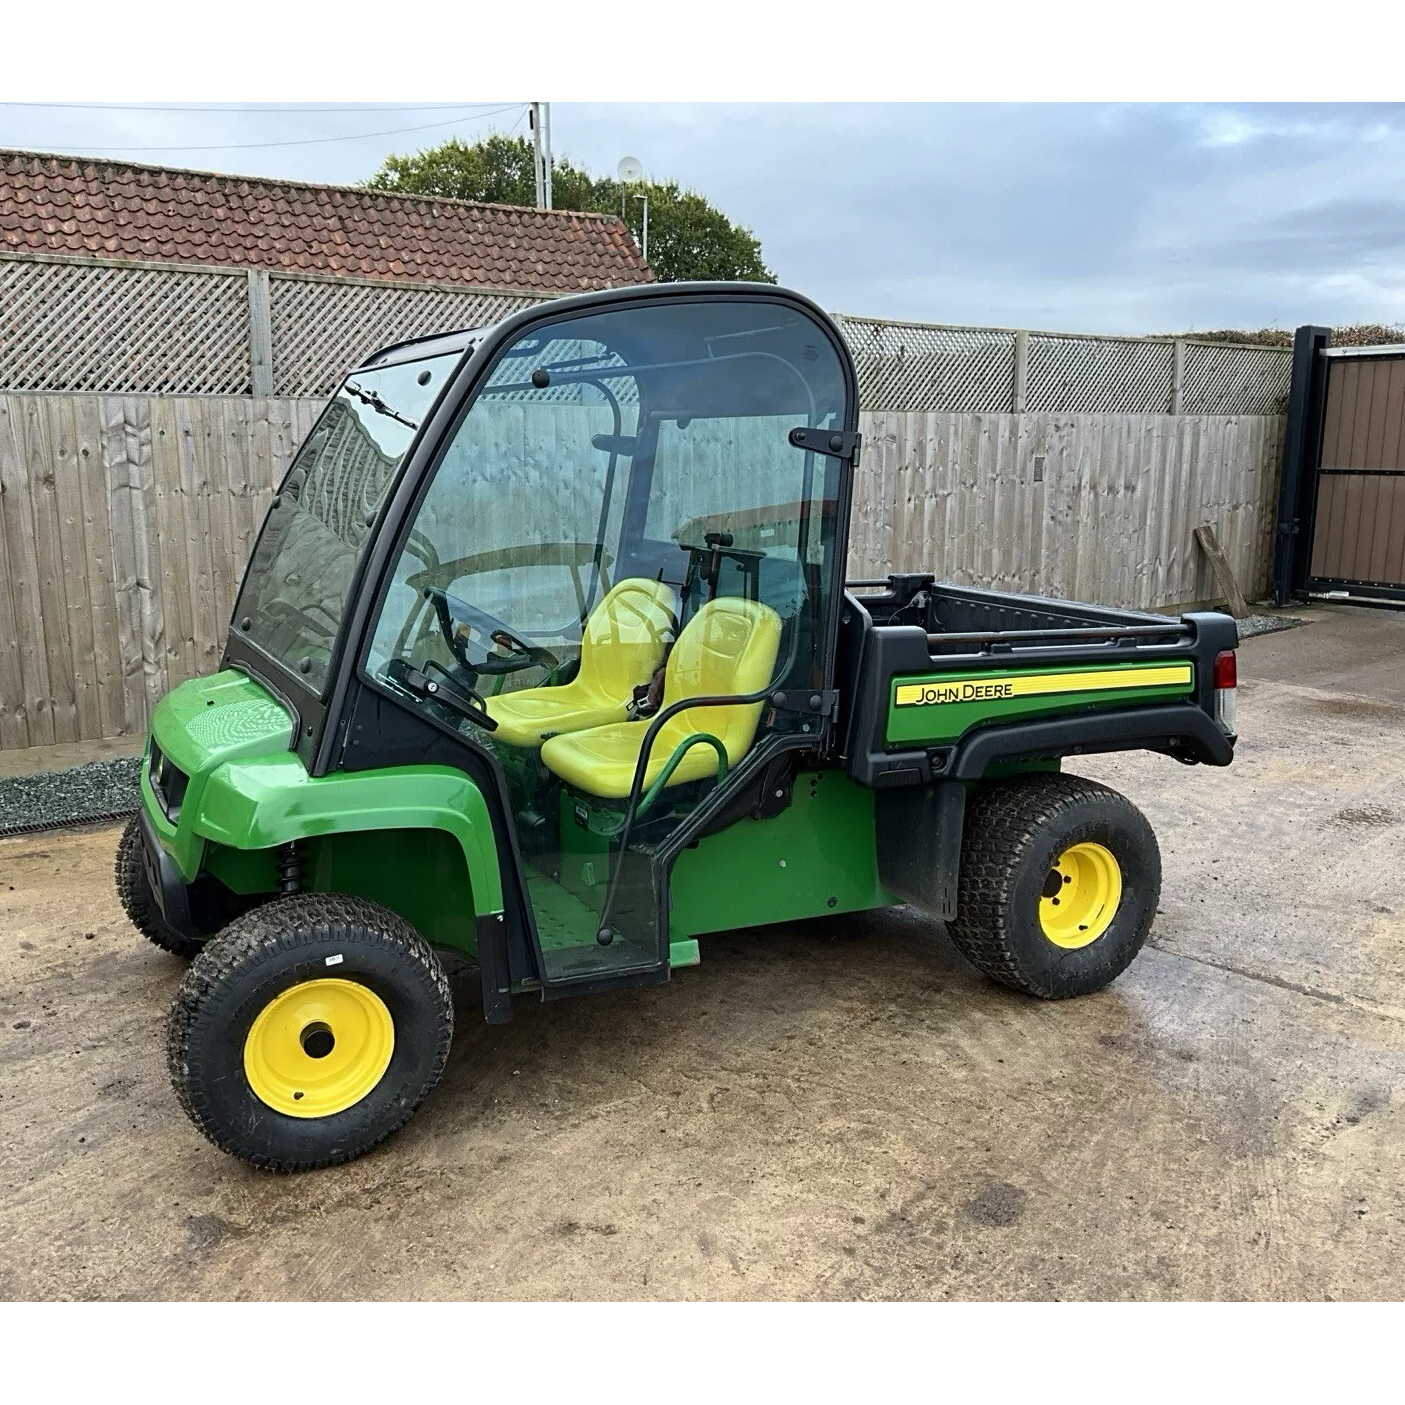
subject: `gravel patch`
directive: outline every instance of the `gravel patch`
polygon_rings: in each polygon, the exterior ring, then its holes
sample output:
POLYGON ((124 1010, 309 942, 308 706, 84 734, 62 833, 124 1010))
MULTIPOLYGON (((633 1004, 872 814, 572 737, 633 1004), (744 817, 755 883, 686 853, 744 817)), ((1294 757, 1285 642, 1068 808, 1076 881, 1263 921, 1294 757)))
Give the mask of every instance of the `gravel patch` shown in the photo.
POLYGON ((1297 617, 1255 614, 1237 621, 1238 631, 1240 639, 1292 629, 1307 624, 1306 620, 1297 617))
POLYGON ((140 803, 139 779, 141 758, 131 757, 94 762, 61 771, 40 772, 0 778, 0 836, 78 824, 135 813, 140 803))

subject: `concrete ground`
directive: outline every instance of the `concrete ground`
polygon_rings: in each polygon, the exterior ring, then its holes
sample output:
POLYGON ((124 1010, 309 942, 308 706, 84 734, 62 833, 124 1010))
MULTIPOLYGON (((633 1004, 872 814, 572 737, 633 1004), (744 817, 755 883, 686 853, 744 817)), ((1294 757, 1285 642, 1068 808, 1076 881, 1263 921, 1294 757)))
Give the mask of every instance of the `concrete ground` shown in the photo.
POLYGON ((178 1111, 163 1065, 163 1018, 182 969, 126 926, 110 887, 115 828, 0 840, 0 1295, 10 1298, 1400 1298, 1405 1277, 1405 614, 1312 608, 1307 628, 1249 640, 1241 653, 1240 760, 1222 772, 1139 754, 1080 763, 1142 804, 1162 840, 1166 889, 1149 948, 1107 992, 1068 1004, 1042 1004, 988 984, 958 957, 939 926, 910 910, 704 939, 702 965, 662 988, 542 1005, 523 1000, 511 1025, 485 1027, 466 989, 451 1062, 439 1090, 399 1136, 360 1163, 298 1178, 256 1172, 210 1148, 178 1111))

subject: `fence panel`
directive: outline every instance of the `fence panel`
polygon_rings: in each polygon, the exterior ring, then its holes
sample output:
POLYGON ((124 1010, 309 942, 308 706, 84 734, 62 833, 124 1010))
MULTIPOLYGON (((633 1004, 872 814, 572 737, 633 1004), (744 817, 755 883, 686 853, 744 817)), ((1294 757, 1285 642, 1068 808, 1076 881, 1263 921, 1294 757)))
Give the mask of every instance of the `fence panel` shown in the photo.
POLYGON ((278 394, 290 397, 329 394, 347 371, 371 351, 394 342, 491 323, 537 301, 530 297, 467 293, 448 290, 351 283, 276 276, 271 279, 273 382, 278 394))
POLYGON ((856 577, 925 569, 958 583, 1148 609, 1214 599, 1219 592, 1192 535, 1196 525, 1212 523, 1238 580, 1250 599, 1268 590, 1282 425, 1279 416, 908 414, 878 412, 861 417, 866 447, 857 485, 849 570, 856 577))
POLYGON ((0 389, 240 395, 250 390, 250 339, 247 278, 242 271, 210 271, 0 259, 0 389))
POLYGON ((321 407, 321 402, 222 397, 0 395, 0 749, 141 733, 158 698, 185 678, 217 668, 237 584, 276 483, 321 407))

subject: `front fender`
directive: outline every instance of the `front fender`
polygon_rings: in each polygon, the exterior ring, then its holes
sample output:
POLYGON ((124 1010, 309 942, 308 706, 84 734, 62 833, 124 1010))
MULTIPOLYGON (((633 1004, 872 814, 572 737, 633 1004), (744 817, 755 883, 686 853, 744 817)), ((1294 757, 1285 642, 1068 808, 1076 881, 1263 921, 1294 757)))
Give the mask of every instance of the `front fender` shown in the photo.
POLYGON ((503 911, 502 887, 491 816, 481 791, 465 774, 450 767, 424 765, 311 777, 293 753, 227 762, 211 775, 201 794, 194 830, 202 839, 241 850, 269 849, 298 840, 339 833, 426 828, 443 830, 453 836, 462 849, 474 897, 474 908, 480 917, 503 911))

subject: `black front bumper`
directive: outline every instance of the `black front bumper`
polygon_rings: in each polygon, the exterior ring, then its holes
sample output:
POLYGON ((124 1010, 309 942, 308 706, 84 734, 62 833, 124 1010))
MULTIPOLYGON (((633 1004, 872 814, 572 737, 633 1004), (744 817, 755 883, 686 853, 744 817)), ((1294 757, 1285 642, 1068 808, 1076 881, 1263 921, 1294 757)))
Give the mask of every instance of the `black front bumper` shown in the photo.
POLYGON ((139 812, 139 827, 143 842, 143 865, 153 897, 167 924, 184 936, 201 937, 192 919, 188 887, 174 861, 160 844, 148 812, 144 806, 139 812))

